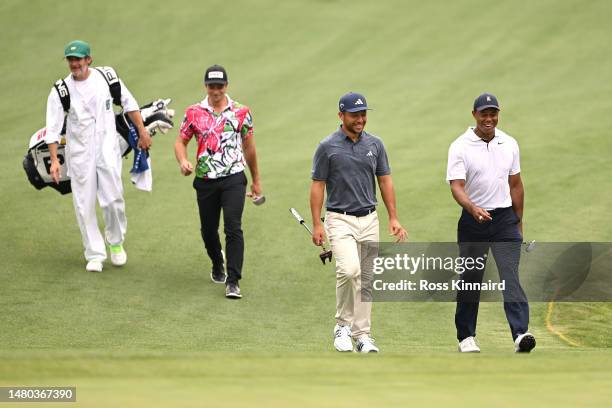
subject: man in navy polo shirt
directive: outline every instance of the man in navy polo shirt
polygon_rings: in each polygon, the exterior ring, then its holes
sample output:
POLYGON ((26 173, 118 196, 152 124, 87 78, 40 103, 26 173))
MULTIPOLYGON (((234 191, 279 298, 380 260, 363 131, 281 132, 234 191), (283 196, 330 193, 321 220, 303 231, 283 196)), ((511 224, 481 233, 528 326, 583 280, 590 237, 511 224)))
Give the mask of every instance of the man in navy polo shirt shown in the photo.
MULTIPOLYGON (((536 345, 534 336, 528 332, 529 310, 527 299, 519 281, 519 265, 522 237, 522 224, 524 192, 520 174, 519 148, 515 139, 496 128, 500 109, 497 99, 494 95, 486 93, 476 97, 472 113, 477 125, 469 128, 451 144, 448 155, 447 180, 450 184, 453 197, 463 209, 458 225, 458 240, 461 257, 470 258, 486 257, 490 248, 495 259, 501 280, 505 281, 504 308, 517 352, 530 352, 536 345)), ((480 290, 458 290, 455 320, 460 352, 481 352, 475 340, 480 290)), ((482 283, 484 268, 474 268, 464 272, 460 278, 464 283, 482 283)))
POLYGON ((336 324, 334 328, 334 347, 341 352, 352 351, 355 339, 357 352, 379 352, 370 334, 371 302, 362 301, 361 293, 362 264, 365 258, 372 255, 366 250, 367 242, 379 242, 379 227, 376 209, 376 180, 380 188, 382 197, 388 212, 390 233, 399 240, 405 240, 407 233, 397 218, 394 189, 384 145, 380 139, 364 131, 367 120, 367 103, 363 94, 349 93, 340 98, 338 115, 342 123, 339 129, 321 142, 314 155, 310 201, 313 224, 312 240, 315 245, 322 245, 327 232, 336 261, 336 324), (327 194, 325 226, 319 221, 326 188, 327 194))

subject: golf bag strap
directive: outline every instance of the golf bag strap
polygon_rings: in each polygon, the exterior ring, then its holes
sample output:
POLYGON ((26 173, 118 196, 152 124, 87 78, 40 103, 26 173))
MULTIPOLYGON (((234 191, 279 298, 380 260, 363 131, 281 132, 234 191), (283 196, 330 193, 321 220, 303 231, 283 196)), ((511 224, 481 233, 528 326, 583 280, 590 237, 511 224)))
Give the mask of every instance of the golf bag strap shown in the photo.
POLYGON ((103 76, 107 83, 113 100, 113 103, 118 106, 122 106, 121 99, 121 86, 116 71, 111 67, 106 66, 102 67, 95 67, 94 69, 100 73, 103 76))
POLYGON ((68 112, 70 108, 70 95, 68 89, 64 80, 60 79, 55 82, 54 87, 56 90, 60 99, 64 112, 68 112))
MULTIPOLYGON (((97 67, 94 69, 101 74, 107 83, 113 100, 113 103, 118 106, 122 106, 121 101, 121 86, 115 70, 111 67, 97 67)), ((64 79, 60 79, 55 82, 54 87, 56 90, 60 99, 64 112, 68 113, 70 106, 70 95, 64 79)))

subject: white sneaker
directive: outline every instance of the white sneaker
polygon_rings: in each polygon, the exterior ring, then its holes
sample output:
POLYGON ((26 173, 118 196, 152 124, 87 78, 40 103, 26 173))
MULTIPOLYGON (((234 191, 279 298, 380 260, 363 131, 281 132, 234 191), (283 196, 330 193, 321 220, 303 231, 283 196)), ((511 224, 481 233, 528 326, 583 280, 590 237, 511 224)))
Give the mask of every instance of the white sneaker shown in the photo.
POLYGON ((89 260, 86 266, 86 271, 93 272, 102 272, 103 268, 103 263, 99 260, 89 260))
POLYGON ((115 266, 122 266, 126 264, 127 260, 127 255, 121 243, 117 245, 110 245, 110 247, 111 263, 115 266))
POLYGON ((379 348, 374 344, 374 339, 367 335, 365 335, 358 338, 356 342, 356 351, 360 353, 371 353, 371 352, 375 353, 379 352, 379 348))
POLYGON ((353 351, 353 345, 351 337, 351 329, 347 326, 341 326, 336 324, 334 328, 334 346, 337 351, 342 352, 348 352, 353 351))
POLYGON ((531 333, 527 332, 520 335, 516 338, 515 343, 515 352, 529 353, 536 345, 536 341, 534 336, 531 333))
POLYGON ((458 351, 464 353, 479 353, 480 349, 476 342, 474 337, 470 336, 461 341, 458 346, 458 351))

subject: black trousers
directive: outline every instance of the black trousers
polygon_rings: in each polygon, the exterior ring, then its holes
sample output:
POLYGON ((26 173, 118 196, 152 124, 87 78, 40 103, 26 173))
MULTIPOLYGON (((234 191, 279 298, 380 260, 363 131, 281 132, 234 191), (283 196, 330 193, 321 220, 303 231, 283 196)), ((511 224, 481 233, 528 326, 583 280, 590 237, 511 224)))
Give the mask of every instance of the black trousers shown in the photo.
MULTIPOLYGON (((504 301, 504 310, 509 324, 513 339, 527 331, 529 322, 529 308, 526 296, 519 282, 519 267, 522 239, 518 226, 519 220, 512 207, 491 210, 492 221, 479 224, 468 211, 463 210, 458 226, 458 242, 461 257, 479 258, 487 255, 490 249, 495 260, 501 280, 505 280, 504 301)), ((475 336, 480 296, 480 290, 458 290, 457 295, 457 302, 455 318, 457 337, 459 341, 471 336, 475 336)), ((485 269, 476 267, 461 274, 461 280, 465 282, 482 282, 485 269)))
POLYGON ((226 238, 227 283, 237 283, 241 278, 244 254, 244 243, 243 232, 241 228, 241 220, 244 207, 247 181, 244 171, 229 176, 217 179, 204 179, 196 177, 192 185, 196 191, 201 225, 201 233, 207 253, 214 266, 220 266, 223 261, 221 250, 222 249, 218 231, 221 211, 223 209, 224 230, 226 238))

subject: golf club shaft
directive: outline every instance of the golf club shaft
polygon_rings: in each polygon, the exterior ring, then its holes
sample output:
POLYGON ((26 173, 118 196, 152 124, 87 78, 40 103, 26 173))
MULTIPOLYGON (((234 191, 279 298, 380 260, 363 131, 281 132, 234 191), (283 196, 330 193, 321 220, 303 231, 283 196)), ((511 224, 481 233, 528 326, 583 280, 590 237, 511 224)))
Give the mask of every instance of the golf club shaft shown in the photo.
MULTIPOLYGON (((310 236, 312 236, 312 232, 310 228, 306 225, 305 221, 297 211, 295 208, 290 208, 290 212, 299 223, 305 228, 309 235, 310 236)), ((324 251, 326 250, 324 245, 322 244, 321 246, 324 251)))
POLYGON ((312 232, 310 228, 306 225, 306 224, 303 220, 299 223, 308 231, 309 235, 313 236, 312 235, 312 232))

